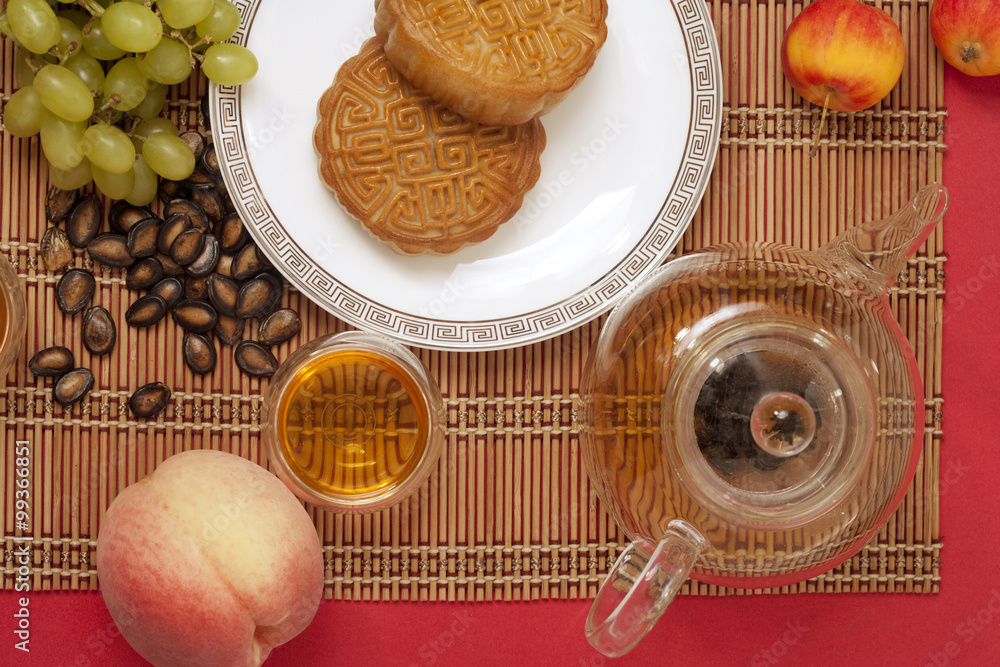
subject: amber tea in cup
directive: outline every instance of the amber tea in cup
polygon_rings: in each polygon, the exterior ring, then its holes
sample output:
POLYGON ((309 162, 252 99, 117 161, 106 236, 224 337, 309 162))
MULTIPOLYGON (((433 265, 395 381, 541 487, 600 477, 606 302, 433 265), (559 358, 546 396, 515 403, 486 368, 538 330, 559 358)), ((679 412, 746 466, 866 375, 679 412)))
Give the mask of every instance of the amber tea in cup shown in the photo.
POLYGON ((26 324, 26 306, 24 294, 16 273, 5 255, 0 255, 0 376, 5 377, 20 352, 23 342, 26 324))
POLYGON ((265 406, 264 438, 270 460, 280 478, 303 500, 337 511, 375 511, 403 500, 427 479, 443 448, 443 405, 439 392, 416 357, 405 348, 388 339, 364 333, 350 332, 314 340, 291 355, 272 379, 265 406))

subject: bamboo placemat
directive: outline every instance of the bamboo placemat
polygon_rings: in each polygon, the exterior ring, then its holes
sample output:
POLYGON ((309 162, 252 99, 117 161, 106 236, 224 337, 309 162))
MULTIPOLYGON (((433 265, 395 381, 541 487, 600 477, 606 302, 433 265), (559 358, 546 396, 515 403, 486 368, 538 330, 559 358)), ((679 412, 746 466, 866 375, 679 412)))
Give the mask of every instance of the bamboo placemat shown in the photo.
MULTIPOLYGON (((12 590, 17 576, 13 549, 25 540, 32 550, 32 590, 90 590, 98 587, 94 550, 102 512, 121 489, 147 475, 168 455, 191 448, 220 448, 260 462, 259 424, 263 383, 241 375, 223 347, 217 372, 203 379, 189 374, 180 357, 181 333, 171 321, 140 332, 123 325, 130 299, 120 271, 94 270, 99 286, 95 301, 109 308, 119 325, 119 342, 111 356, 93 360, 80 342, 80 317, 64 316, 54 305, 55 274, 37 262, 38 242, 45 230, 46 169, 37 140, 20 141, 3 132, 0 143, 0 247, 21 276, 30 309, 25 348, 7 380, 0 407, 5 453, 0 479, 3 488, 4 588, 12 590), (25 362, 38 348, 65 344, 98 379, 90 399, 68 411, 52 403, 51 384, 30 377, 25 362), (173 403, 154 424, 138 423, 125 410, 128 395, 139 385, 160 379, 175 389, 173 403), (14 508, 15 440, 27 440, 31 449, 31 520, 28 532, 17 530, 14 508)), ((440 385, 448 406, 447 448, 432 479, 410 502, 370 517, 348 518, 310 509, 325 547, 328 597, 356 599, 469 600, 592 597, 625 540, 589 490, 575 429, 579 372, 601 324, 597 321, 552 340, 513 350, 478 353, 418 352, 440 385)), ((901 82, 885 103, 859 114, 832 114, 812 158, 810 134, 819 131, 820 110, 795 96, 781 75, 778 52, 785 25, 803 8, 800 2, 716 0, 709 2, 723 63, 724 118, 719 158, 704 200, 677 252, 687 252, 719 242, 775 240, 813 249, 850 226, 893 212, 927 182, 940 179, 944 146, 943 65, 928 35, 929 0, 879 2, 901 26, 908 55, 901 82)), ((940 226, 893 288, 890 303, 915 352, 925 384, 926 427, 923 457, 913 485, 892 520, 853 558, 831 572, 801 584, 768 592, 936 592, 940 582, 938 488, 941 411, 941 319, 944 290, 943 236, 940 226)), ((285 303, 304 315, 301 336, 279 347, 282 360, 300 343, 347 327, 292 290, 285 303)), ((203 81, 173 90, 169 113, 189 128, 198 125, 197 102, 207 89, 203 81)), ((12 48, 5 41, 0 57, 3 102, 13 91, 12 48)), ((686 593, 718 595, 736 591, 689 582, 686 593)), ((76 265, 95 269, 80 252, 76 265)))

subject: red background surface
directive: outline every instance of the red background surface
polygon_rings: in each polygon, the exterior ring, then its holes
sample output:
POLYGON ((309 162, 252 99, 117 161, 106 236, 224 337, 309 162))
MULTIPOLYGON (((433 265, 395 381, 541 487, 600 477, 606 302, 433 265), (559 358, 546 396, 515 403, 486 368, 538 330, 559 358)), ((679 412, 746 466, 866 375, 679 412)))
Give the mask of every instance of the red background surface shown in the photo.
MULTIPOLYGON (((518 603, 364 603, 324 602, 311 626, 292 642, 275 650, 267 665, 483 665, 504 664, 588 666, 673 664, 682 665, 1000 665, 1000 575, 996 564, 1000 535, 1000 405, 996 387, 1000 379, 1000 299, 1000 182, 997 157, 1000 146, 1000 76, 975 80, 947 68, 945 97, 949 113, 946 129, 945 185, 950 189, 951 205, 945 219, 948 257, 944 347, 944 438, 941 452, 943 561, 940 594, 830 594, 678 599, 661 622, 633 652, 620 660, 608 660, 590 648, 582 634, 589 601, 518 603)), ((115 628, 98 593, 30 593, 30 654, 15 651, 12 624, 18 595, 4 591, 0 595, 0 665, 143 665, 115 628)))

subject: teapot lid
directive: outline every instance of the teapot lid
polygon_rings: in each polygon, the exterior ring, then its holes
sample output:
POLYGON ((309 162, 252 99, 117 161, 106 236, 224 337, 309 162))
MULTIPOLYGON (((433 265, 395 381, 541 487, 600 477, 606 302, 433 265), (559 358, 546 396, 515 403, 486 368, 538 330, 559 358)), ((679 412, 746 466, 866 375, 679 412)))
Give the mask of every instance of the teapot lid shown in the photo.
POLYGON ((674 368, 664 394, 661 431, 674 443, 666 450, 681 482, 704 506, 728 517, 735 525, 791 527, 814 519, 839 501, 854 486, 869 457, 877 419, 868 380, 856 356, 843 341, 815 323, 761 309, 755 304, 746 302, 712 314, 712 327, 693 327, 675 342, 686 350, 674 368))

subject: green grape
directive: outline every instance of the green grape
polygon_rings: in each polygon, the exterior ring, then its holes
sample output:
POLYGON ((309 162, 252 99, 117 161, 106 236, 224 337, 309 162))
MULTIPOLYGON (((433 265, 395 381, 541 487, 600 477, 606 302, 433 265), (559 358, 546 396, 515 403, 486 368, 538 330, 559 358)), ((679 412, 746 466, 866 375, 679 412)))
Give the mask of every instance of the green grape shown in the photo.
POLYGON ((191 55, 188 47, 170 38, 163 38, 156 47, 138 59, 141 71, 151 80, 166 85, 172 85, 180 83, 186 80, 192 72, 191 55))
POLYGON ((181 181, 187 178, 193 173, 195 165, 195 158, 188 144, 178 137, 166 132, 158 132, 149 136, 143 144, 142 154, 150 168, 162 177, 170 180, 181 181))
POLYGON ((213 42, 222 42, 231 37, 238 29, 241 19, 239 11, 229 0, 214 0, 212 13, 204 19, 196 24, 196 32, 199 37, 208 37, 213 42))
POLYGON ((228 43, 213 44, 206 52, 201 71, 212 81, 221 85, 239 85, 251 79, 256 74, 258 67, 257 59, 250 50, 240 45, 228 43))
POLYGON ((80 28, 67 18, 61 17, 57 17, 61 32, 60 40, 55 48, 62 58, 76 53, 82 49, 83 34, 80 28))
POLYGON ((43 116, 40 132, 42 150, 50 164, 61 170, 68 171, 74 169, 83 161, 84 157, 80 144, 87 127, 87 121, 73 122, 67 121, 46 110, 43 116))
POLYGON ((83 47, 86 52, 98 60, 106 61, 115 60, 124 56, 126 52, 113 44, 107 39, 101 19, 96 19, 91 23, 90 32, 84 38, 83 47))
POLYGON ((33 86, 41 102, 50 111, 66 120, 75 122, 88 120, 94 111, 94 100, 91 92, 86 83, 66 67, 51 64, 45 66, 36 73, 33 86))
POLYGON ((116 126, 99 123, 89 126, 85 133, 81 145, 85 156, 93 166, 114 174, 121 174, 132 170, 136 156, 136 151, 128 135, 116 126))
POLYGON ((166 102, 167 91, 167 87, 154 81, 149 81, 146 94, 141 103, 129 111, 129 115, 145 120, 157 117, 161 113, 166 102))
POLYGON ((65 61, 64 66, 78 76, 91 91, 93 93, 99 93, 103 91, 103 86, 105 78, 105 74, 103 69, 98 60, 94 58, 85 52, 80 52, 65 61))
POLYGON ((92 181, 92 174, 90 162, 84 158, 78 166, 70 170, 62 170, 50 164, 49 171, 49 183, 62 190, 75 190, 83 187, 92 181))
POLYGON ((9 0, 6 9, 7 22, 14 37, 23 47, 34 53, 45 53, 59 42, 61 32, 59 23, 53 10, 44 0, 9 0))
POLYGON ((0 14, 0 36, 7 37, 17 42, 7 16, 6 11, 2 11, 0 14))
POLYGON ((120 101, 114 105, 115 109, 126 111, 138 106, 146 95, 148 82, 134 57, 129 57, 118 60, 106 75, 104 86, 104 95, 109 101, 116 95, 120 101))
POLYGON ((106 37, 114 45, 129 52, 140 53, 152 50, 160 41, 163 30, 159 17, 150 9, 143 5, 127 2, 116 2, 107 8, 101 18, 106 37))
POLYGON ((4 108, 3 120, 6 130, 15 137, 26 138, 39 134, 45 109, 32 85, 21 88, 12 94, 4 108))
POLYGON ((133 130, 133 134, 142 138, 147 138, 153 134, 161 132, 165 132, 178 137, 180 132, 176 124, 168 118, 162 117, 157 117, 151 119, 145 120, 136 125, 133 130))
POLYGON ((69 9, 63 9, 56 13, 57 17, 68 19, 75 25, 82 30, 83 27, 89 22, 91 17, 88 13, 79 10, 69 9))
POLYGON ((96 185, 101 192, 108 197, 114 199, 123 199, 128 196, 134 186, 134 172, 130 170, 123 174, 115 174, 104 170, 92 164, 92 171, 93 179, 96 185))
POLYGON ((135 206, 145 206, 151 203, 157 197, 158 179, 157 175, 149 166, 141 155, 136 158, 133 169, 134 181, 133 189, 125 199, 129 203, 135 206))
POLYGON ((143 121, 136 125, 132 131, 132 141, 137 151, 141 153, 143 144, 148 137, 156 133, 163 132, 170 134, 175 137, 179 135, 179 129, 170 119, 161 117, 155 117, 143 121))
POLYGON ((165 22, 170 26, 176 29, 184 29, 194 25, 204 19, 212 13, 214 0, 157 0, 156 4, 165 22))

